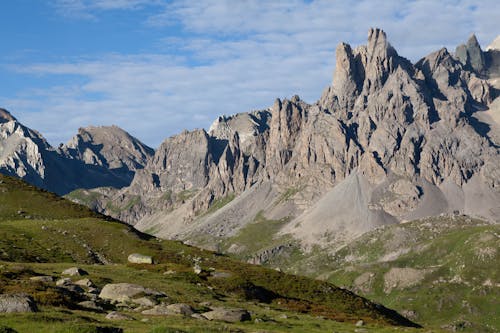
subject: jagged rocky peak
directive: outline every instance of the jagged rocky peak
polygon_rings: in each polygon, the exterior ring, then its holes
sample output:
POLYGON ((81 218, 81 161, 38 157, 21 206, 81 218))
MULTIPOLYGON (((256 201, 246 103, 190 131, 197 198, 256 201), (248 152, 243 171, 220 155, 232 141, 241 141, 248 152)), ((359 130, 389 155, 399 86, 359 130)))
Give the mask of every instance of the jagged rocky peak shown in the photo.
POLYGON ((500 35, 496 37, 486 48, 487 51, 496 50, 500 50, 500 35))
POLYGON ((61 150, 71 157, 82 160, 88 164, 103 166, 110 169, 118 169, 123 168, 131 170, 135 170, 143 168, 154 153, 153 149, 147 146, 136 138, 117 126, 91 126, 84 128, 79 128, 78 132, 61 150))
POLYGON ((13 116, 12 116, 10 112, 5 109, 1 108, 0 109, 0 123, 2 123, 12 121, 17 121, 17 119, 13 116))
POLYGON ((485 68, 485 61, 484 56, 479 43, 475 35, 476 34, 472 34, 466 43, 459 45, 456 49, 455 55, 463 65, 467 66, 478 73, 483 73, 485 68))

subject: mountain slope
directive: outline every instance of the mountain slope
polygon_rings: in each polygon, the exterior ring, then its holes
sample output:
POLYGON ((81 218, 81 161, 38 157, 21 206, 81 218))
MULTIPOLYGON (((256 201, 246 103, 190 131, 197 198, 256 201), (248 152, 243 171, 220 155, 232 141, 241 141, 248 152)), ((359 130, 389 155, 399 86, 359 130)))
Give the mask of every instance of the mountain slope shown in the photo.
POLYGON ((500 328, 500 305, 498 301, 500 294, 499 256, 500 240, 499 236, 500 226, 462 216, 434 217, 402 224, 388 226, 365 234, 343 248, 331 253, 317 252, 309 258, 290 264, 292 271, 297 271, 345 286, 349 289, 373 299, 390 305, 411 318, 427 324, 436 324, 452 330, 464 330, 474 332, 497 332, 500 328))
MULTIPOLYGON (((87 209, 27 185, 16 179, 0 175, 0 235, 0 254, 2 262, 0 293, 25 292, 31 295, 40 306, 40 317, 23 317, 0 314, 2 323, 11 323, 16 327, 25 327, 27 321, 36 321, 39 326, 38 331, 49 331, 50 323, 44 323, 45 318, 53 317, 60 318, 63 313, 73 315, 73 322, 84 322, 84 315, 91 316, 96 324, 106 322, 103 315, 83 310, 75 304, 80 297, 73 294, 79 289, 68 292, 62 285, 56 286, 49 282, 34 282, 28 278, 39 275, 58 275, 57 271, 75 264, 83 265, 99 288, 112 282, 140 283, 149 288, 160 289, 168 295, 169 303, 185 302, 199 309, 198 303, 208 301, 219 306, 251 307, 254 316, 260 317, 267 313, 276 317, 281 310, 289 313, 300 312, 311 315, 318 315, 347 323, 338 324, 309 316, 300 315, 308 322, 317 321, 319 330, 339 326, 351 331, 355 327, 352 323, 362 319, 375 330, 394 325, 414 325, 396 313, 327 283, 290 275, 257 266, 240 263, 229 258, 171 241, 161 241, 140 233, 125 224, 106 220, 87 209), (156 260, 154 265, 125 265, 127 256, 134 252, 150 255, 156 260), (202 273, 193 273, 193 267, 201 266, 202 273), (57 310, 56 305, 62 307, 64 311, 57 310), (15 211, 21 206, 24 211, 15 211), (23 263, 21 268, 17 262, 23 263)), ((175 316, 166 322, 180 321, 185 325, 184 329, 198 325, 196 320, 179 319, 175 316)), ((291 321, 286 324, 294 331, 304 330, 305 325, 291 321)), ((121 304, 121 309, 135 317, 140 316, 127 305, 121 304)), ((280 332, 279 326, 271 323, 258 326, 280 332)), ((130 329, 135 332, 144 331, 152 327, 144 324, 139 330, 130 329)), ((218 328, 218 323, 206 323, 208 328, 218 328)), ((120 326, 130 328, 125 320, 120 326)), ((108 304, 109 311, 116 307, 112 304, 108 304)), ((56 327, 65 327, 63 322, 56 327)), ((237 328, 237 324, 229 326, 237 328)))

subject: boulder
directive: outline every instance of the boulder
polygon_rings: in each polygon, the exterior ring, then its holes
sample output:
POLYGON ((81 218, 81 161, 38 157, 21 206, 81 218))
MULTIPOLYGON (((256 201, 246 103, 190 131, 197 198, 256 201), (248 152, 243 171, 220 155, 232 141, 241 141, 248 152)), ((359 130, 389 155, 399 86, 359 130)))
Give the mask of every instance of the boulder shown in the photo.
POLYGON ((194 312, 192 307, 186 304, 182 303, 177 303, 175 304, 171 304, 167 306, 167 309, 173 313, 175 314, 179 314, 187 316, 191 316, 194 312))
POLYGON ((11 313, 32 312, 37 312, 37 307, 32 297, 24 294, 0 294, 0 313, 11 313))
POLYGON ((87 275, 89 274, 85 271, 77 267, 72 267, 67 269, 62 272, 62 275, 76 276, 80 276, 87 275))
POLYGON ((103 311, 103 308, 100 306, 94 301, 84 301, 78 303, 79 306, 87 310, 90 310, 99 312, 103 311))
POLYGON ((153 290, 144 287, 139 285, 127 283, 118 283, 116 284, 108 284, 104 286, 99 295, 100 299, 104 299, 119 302, 127 302, 132 300, 132 299, 141 297, 145 295, 154 296, 166 296, 163 293, 153 290))
POLYGON ((56 281, 56 286, 62 286, 69 285, 73 284, 72 280, 69 278, 63 278, 56 281))
POLYGON ((152 307, 156 305, 157 303, 156 301, 151 299, 147 297, 140 297, 142 298, 133 299, 132 302, 143 307, 152 307))
POLYGON ((136 253, 135 253, 128 255, 128 262, 138 264, 153 264, 153 257, 136 253))
POLYGON ((194 312, 191 306, 183 303, 178 303, 176 304, 169 304, 171 305, 162 304, 158 305, 153 308, 148 310, 142 311, 142 314, 149 315, 178 315, 191 316, 194 312))
POLYGON ((251 315, 247 310, 243 309, 216 308, 213 310, 202 314, 206 319, 211 320, 216 320, 234 323, 239 322, 251 320, 251 315))
POLYGON ((135 320, 132 317, 125 314, 118 312, 115 311, 108 313, 105 318, 109 320, 135 320))

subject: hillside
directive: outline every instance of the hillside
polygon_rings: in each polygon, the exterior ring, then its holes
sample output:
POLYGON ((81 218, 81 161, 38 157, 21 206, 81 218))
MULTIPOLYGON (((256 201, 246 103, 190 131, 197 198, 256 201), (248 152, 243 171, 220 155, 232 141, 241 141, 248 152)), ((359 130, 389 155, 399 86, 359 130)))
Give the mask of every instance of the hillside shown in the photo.
POLYGON ((412 319, 428 325, 438 325, 451 330, 460 330, 472 332, 500 332, 500 272, 498 268, 500 264, 500 226, 463 216, 443 216, 419 220, 397 225, 386 226, 365 234, 341 249, 328 253, 324 251, 313 251, 304 257, 274 258, 283 267, 288 267, 288 271, 316 277, 342 286, 367 297, 391 306, 412 319))
POLYGON ((240 263, 224 256, 185 245, 179 242, 161 240, 145 235, 122 223, 105 219, 85 208, 7 176, 0 176, 0 280, 0 294, 22 293, 31 295, 40 312, 21 314, 0 314, 1 323, 22 332, 32 331, 35 326, 38 332, 86 332, 97 327, 125 328, 125 332, 170 332, 175 328, 187 332, 206 332, 219 329, 243 332, 257 330, 273 332, 321 332, 328 330, 354 331, 356 322, 362 319, 367 328, 382 332, 390 332, 393 325, 415 325, 396 313, 328 283, 290 275, 258 266, 240 263), (196 313, 204 313, 213 308, 242 308, 249 311, 253 321, 232 324, 198 319, 173 314, 156 316, 146 315, 141 313, 154 305, 133 305, 134 299, 114 303, 92 296, 91 288, 100 290, 113 283, 132 283, 145 287, 142 295, 149 295, 151 289, 156 291, 148 302, 183 303, 196 313), (72 280, 54 284, 55 280, 66 277, 60 272, 75 265, 87 272, 85 277, 73 276, 72 280), (139 253, 153 257, 155 264, 127 264, 127 256, 132 253, 139 253), (105 320, 106 313, 117 309, 125 316, 120 320, 105 320), (85 309, 87 298, 92 298, 98 305, 92 309, 85 309), (81 287, 73 283, 87 277, 92 281, 81 287))

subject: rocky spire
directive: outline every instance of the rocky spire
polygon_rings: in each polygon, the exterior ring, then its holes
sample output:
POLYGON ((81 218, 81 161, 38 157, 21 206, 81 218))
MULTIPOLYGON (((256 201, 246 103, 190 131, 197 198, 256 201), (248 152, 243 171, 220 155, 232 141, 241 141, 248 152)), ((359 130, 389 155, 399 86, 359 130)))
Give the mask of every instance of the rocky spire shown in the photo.
POLYGON ((478 41, 474 33, 469 38, 466 44, 462 44, 457 47, 455 54, 462 64, 469 67, 475 71, 481 74, 484 70, 485 64, 484 56, 478 41))

